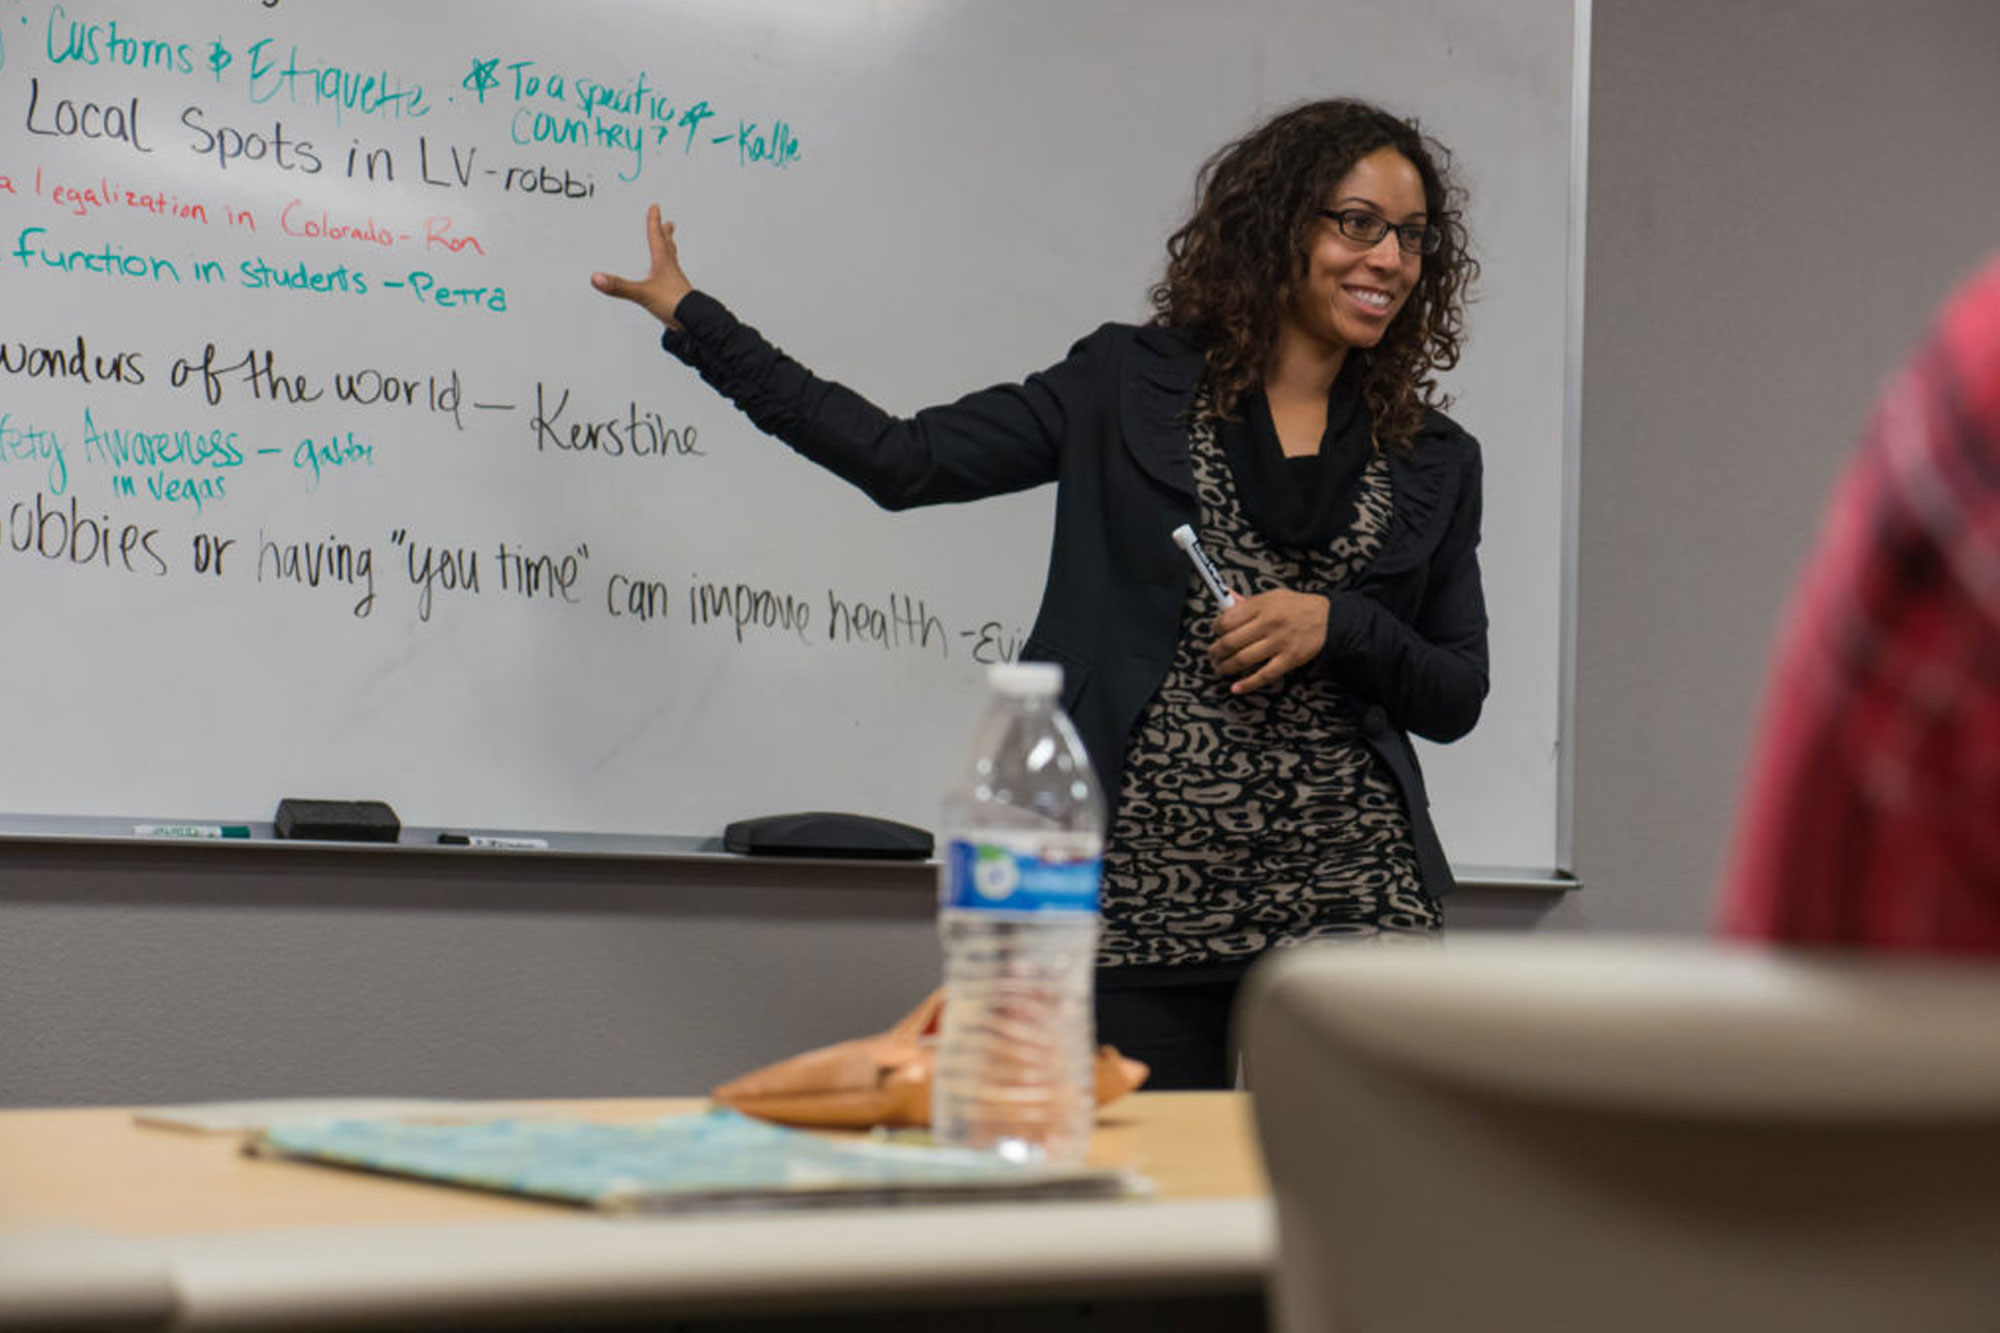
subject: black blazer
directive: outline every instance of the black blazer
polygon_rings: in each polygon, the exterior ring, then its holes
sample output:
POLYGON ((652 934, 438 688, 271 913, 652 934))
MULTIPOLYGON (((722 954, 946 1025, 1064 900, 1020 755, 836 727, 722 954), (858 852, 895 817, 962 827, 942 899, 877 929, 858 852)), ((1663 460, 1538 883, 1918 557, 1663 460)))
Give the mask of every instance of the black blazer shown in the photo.
MULTIPOLYGON (((704 293, 685 297, 662 344, 740 407, 759 427, 858 486, 887 509, 961 501, 1057 482, 1054 536, 1043 598, 1022 658, 1058 662, 1065 668, 1065 704, 1111 799, 1116 799, 1129 731, 1169 670, 1191 570, 1170 535, 1176 525, 1200 522, 1187 436, 1188 412, 1205 370, 1202 352, 1171 330, 1108 324, 1076 344, 1066 359, 1046 371, 898 419, 841 385, 818 379, 704 293)), ((1486 614, 1476 552, 1481 512, 1480 456, 1477 441, 1440 413, 1431 413, 1413 447, 1391 452, 1395 512, 1383 546, 1355 589, 1332 595, 1327 642, 1316 665, 1363 705, 1363 734, 1398 781, 1411 817, 1424 886, 1436 897, 1453 887, 1408 734, 1448 742, 1471 730, 1487 692, 1486 614)))

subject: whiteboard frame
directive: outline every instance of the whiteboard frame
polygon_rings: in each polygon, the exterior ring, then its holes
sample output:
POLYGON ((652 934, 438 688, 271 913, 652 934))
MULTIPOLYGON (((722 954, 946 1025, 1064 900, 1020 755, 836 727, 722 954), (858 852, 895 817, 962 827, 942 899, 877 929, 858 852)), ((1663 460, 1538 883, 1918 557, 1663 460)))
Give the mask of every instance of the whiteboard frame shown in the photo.
MULTIPOLYGON (((1461 866, 1465 883, 1517 881, 1541 884, 1545 876, 1565 884, 1574 884, 1574 821, 1576 778, 1576 682, 1580 523, 1580 473, 1586 256, 1591 0, 1573 0, 1569 195, 1566 226, 1568 286, 1563 355, 1561 470, 1561 568, 1555 821, 1555 866, 1550 870, 1461 866)), ((0 837, 92 842, 117 836, 117 826, 141 822, 138 817, 0 815, 0 837)), ((606 854, 676 857, 705 852, 706 839, 666 835, 557 835, 539 835, 577 844, 574 853, 586 853, 585 843, 604 843, 606 854)), ((414 850, 410 843, 398 843, 397 849, 414 850)))

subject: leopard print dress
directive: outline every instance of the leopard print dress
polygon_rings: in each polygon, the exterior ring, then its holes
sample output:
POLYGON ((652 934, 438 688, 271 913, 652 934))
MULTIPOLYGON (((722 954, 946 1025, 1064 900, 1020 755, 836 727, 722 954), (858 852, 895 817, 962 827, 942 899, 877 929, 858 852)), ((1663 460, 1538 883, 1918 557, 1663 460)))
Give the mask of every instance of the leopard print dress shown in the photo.
MULTIPOLYGON (((1421 886, 1410 820, 1396 784, 1360 734, 1357 703, 1309 663, 1255 693, 1233 696, 1205 654, 1212 635, 1213 602, 1191 573, 1173 665, 1133 731, 1104 860, 1101 968, 1245 964, 1270 947, 1329 937, 1434 938, 1441 925, 1438 907, 1421 886)), ((1392 478, 1386 457, 1378 452, 1362 472, 1351 527, 1324 547, 1296 550, 1274 547, 1248 521, 1205 393, 1196 405, 1190 439, 1204 547, 1240 588, 1331 592, 1350 587, 1378 552, 1393 512, 1392 478)))

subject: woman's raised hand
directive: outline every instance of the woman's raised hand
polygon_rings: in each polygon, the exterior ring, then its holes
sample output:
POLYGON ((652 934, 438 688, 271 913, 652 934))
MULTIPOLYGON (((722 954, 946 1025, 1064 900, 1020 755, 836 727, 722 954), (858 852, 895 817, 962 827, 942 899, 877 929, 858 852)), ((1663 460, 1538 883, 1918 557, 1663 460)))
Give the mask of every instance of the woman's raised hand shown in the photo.
POLYGON ((646 218, 650 266, 644 279, 625 279, 603 272, 592 273, 591 283, 599 292, 640 305, 671 329, 681 328, 674 316, 680 302, 693 288, 681 267, 674 238, 674 223, 663 220, 659 206, 648 207, 646 218))

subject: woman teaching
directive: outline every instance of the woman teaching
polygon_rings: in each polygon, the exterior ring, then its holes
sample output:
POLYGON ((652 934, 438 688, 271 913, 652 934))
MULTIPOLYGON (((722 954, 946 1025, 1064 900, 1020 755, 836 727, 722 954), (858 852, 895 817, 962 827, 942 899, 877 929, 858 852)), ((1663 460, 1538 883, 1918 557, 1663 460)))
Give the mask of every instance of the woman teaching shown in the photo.
POLYGON ((1452 875, 1433 825, 1410 735, 1453 741, 1476 723, 1487 689, 1486 615, 1477 559, 1482 480, 1477 442, 1440 412, 1435 374, 1457 364, 1472 260, 1446 152, 1411 123, 1366 103, 1335 99, 1291 108, 1220 151, 1200 169, 1193 214, 1171 238, 1147 325, 1105 324, 1050 369, 900 419, 802 367, 689 281, 657 206, 646 217, 651 266, 643 280, 593 274, 598 291, 642 305, 665 325, 663 344, 769 433, 891 508, 968 500, 1056 482, 1055 527, 1044 597, 1020 656, 1065 667, 1064 701, 1110 798, 1097 981, 1098 1038, 1151 1065, 1155 1089, 1229 1086, 1229 1010, 1247 967, 1267 949, 1326 938, 1386 942, 1435 938, 1452 875), (1237 596, 1220 610, 1171 534, 1188 523, 1237 596))

